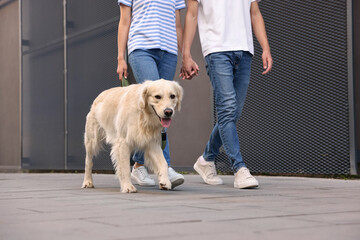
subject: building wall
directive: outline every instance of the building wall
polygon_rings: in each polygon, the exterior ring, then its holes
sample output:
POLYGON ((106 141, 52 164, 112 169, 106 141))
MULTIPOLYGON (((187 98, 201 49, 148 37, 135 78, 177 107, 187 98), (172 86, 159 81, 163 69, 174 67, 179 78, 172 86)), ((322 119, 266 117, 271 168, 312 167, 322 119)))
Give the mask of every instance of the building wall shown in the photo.
MULTIPOLYGON (((21 164, 20 113, 20 72, 19 49, 19 1, 8 1, 0 0, 0 115, 0 168, 19 168, 21 164)), ((200 66, 200 75, 192 80, 181 80, 178 76, 179 70, 181 66, 181 58, 179 55, 177 72, 175 78, 184 88, 185 94, 181 112, 176 115, 169 131, 170 148, 173 166, 185 169, 189 169, 193 164, 198 156, 203 152, 206 143, 210 134, 213 122, 211 86, 206 72, 198 36, 196 36, 193 45, 192 54, 194 58, 200 66)), ((356 67, 359 66, 360 54, 360 14, 360 1, 353 1, 354 29, 354 71, 356 110, 356 133, 357 139, 360 139, 360 96, 360 83, 360 69, 356 67)), ((182 20, 185 19, 186 10, 182 10, 182 20)), ((360 141, 358 141, 356 148, 360 151, 360 141)))
POLYGON ((0 168, 19 168, 20 166, 21 151, 20 144, 20 74, 19 51, 19 1, 8 1, 0 6, 0 90, 0 168))

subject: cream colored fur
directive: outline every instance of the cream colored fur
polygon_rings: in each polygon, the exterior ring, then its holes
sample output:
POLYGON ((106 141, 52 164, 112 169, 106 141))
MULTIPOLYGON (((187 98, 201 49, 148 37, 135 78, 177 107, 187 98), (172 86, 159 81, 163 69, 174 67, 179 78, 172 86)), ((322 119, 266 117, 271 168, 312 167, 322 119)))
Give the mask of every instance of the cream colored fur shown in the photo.
POLYGON ((132 154, 136 151, 144 151, 145 165, 153 170, 158 176, 160 189, 171 190, 171 184, 168 178, 168 167, 161 148, 161 134, 162 126, 159 117, 163 118, 166 117, 164 111, 165 109, 180 110, 183 93, 182 87, 176 82, 161 79, 156 81, 147 81, 142 84, 136 84, 125 87, 118 87, 107 90, 103 92, 95 99, 87 116, 84 138, 86 151, 85 168, 85 175, 82 188, 94 188, 92 176, 93 157, 99 152, 104 141, 111 145, 111 158, 118 178, 120 182, 121 192, 126 193, 136 192, 137 191, 131 182, 130 177, 130 165, 129 160, 132 154))

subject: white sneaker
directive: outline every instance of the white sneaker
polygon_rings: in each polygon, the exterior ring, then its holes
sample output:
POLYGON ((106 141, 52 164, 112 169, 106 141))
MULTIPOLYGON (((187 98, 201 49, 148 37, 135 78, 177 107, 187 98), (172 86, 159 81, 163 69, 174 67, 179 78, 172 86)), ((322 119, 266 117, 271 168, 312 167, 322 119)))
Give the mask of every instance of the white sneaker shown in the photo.
POLYGON ((212 185, 218 185, 223 184, 223 180, 219 177, 218 178, 214 162, 207 162, 204 164, 201 163, 201 159, 203 163, 205 161, 202 155, 197 160, 194 166, 195 171, 200 175, 205 182, 206 183, 212 185))
POLYGON ((253 188, 258 187, 259 183, 258 182, 250 173, 248 168, 244 167, 241 167, 235 175, 234 186, 236 188, 241 188, 239 189, 248 188, 253 188))
POLYGON ((184 176, 176 172, 173 168, 169 167, 168 170, 168 176, 170 181, 172 185, 172 189, 184 183, 184 176))
POLYGON ((142 186, 155 186, 155 181, 149 175, 146 168, 143 166, 141 166, 137 168, 133 168, 131 174, 131 179, 134 183, 139 185, 142 186))

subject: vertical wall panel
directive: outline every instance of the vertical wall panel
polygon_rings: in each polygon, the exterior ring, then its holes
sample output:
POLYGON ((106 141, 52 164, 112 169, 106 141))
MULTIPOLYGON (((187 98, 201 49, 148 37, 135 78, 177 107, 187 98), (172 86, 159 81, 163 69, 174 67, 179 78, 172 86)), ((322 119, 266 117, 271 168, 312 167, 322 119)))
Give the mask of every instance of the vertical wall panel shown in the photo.
MULTIPOLYGON (((116 72, 117 64, 117 29, 119 18, 119 8, 116 1, 87 1, 69 0, 67 5, 68 37, 68 140, 68 169, 84 169, 85 150, 83 142, 83 138, 86 116, 90 109, 92 102, 98 94, 104 90, 112 87, 119 86, 118 76, 116 72), (80 10, 86 6, 86 11, 80 10)), ((94 161, 94 169, 113 169, 108 151, 103 151, 94 161)))
POLYGON ((63 169, 65 161, 64 148, 64 91, 63 72, 64 68, 63 61, 63 33, 62 29, 63 15, 62 0, 53 1, 41 0, 32 1, 28 0, 24 0, 22 5, 23 19, 22 23, 23 27, 23 49, 22 47, 23 59, 22 112, 22 125, 23 129, 22 150, 22 167, 33 169, 63 169))
MULTIPOLYGON (((274 60, 274 66, 272 72, 266 77, 262 76, 261 48, 256 40, 255 46, 256 50, 252 67, 251 82, 242 118, 238 123, 238 130, 242 152, 246 163, 253 172, 282 173, 327 174, 350 174, 350 122, 349 115, 350 107, 348 87, 348 68, 352 63, 348 62, 347 9, 346 1, 292 1, 274 0, 272 1, 263 1, 259 4, 264 17, 274 60)), ((219 169, 230 172, 230 165, 224 153, 219 156, 219 169)))

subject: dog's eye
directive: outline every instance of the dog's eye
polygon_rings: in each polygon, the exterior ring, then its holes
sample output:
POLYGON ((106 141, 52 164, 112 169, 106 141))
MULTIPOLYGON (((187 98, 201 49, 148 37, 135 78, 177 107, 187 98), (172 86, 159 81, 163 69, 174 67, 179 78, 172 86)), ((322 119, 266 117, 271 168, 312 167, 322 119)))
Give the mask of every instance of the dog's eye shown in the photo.
POLYGON ((171 94, 170 97, 171 99, 175 99, 176 96, 173 94, 171 94))
POLYGON ((157 99, 161 99, 161 96, 159 95, 155 95, 156 100, 157 99))

